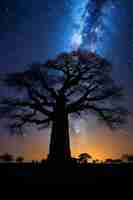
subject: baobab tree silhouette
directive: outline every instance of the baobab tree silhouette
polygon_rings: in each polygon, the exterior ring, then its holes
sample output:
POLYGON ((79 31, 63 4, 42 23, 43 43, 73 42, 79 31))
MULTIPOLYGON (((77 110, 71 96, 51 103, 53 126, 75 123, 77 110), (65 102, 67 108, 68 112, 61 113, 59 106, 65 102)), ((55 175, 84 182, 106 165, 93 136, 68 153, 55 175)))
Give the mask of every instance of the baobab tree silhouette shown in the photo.
POLYGON ((89 112, 93 112, 104 122, 110 127, 114 129, 125 122, 127 112, 125 108, 120 104, 120 100, 123 95, 122 88, 116 85, 111 76, 112 65, 109 62, 95 54, 85 51, 78 50, 70 53, 63 53, 56 57, 56 59, 47 61, 45 64, 32 64, 25 71, 16 73, 8 74, 1 76, 1 82, 6 86, 16 90, 12 95, 8 95, 1 98, 0 105, 0 109, 1 117, 10 118, 8 122, 11 129, 16 132, 21 133, 25 130, 23 128, 33 124, 40 128, 44 128, 50 125, 52 129, 49 151, 49 159, 58 161, 69 160, 71 156, 69 136, 69 115, 73 115, 73 116, 85 114, 89 112))

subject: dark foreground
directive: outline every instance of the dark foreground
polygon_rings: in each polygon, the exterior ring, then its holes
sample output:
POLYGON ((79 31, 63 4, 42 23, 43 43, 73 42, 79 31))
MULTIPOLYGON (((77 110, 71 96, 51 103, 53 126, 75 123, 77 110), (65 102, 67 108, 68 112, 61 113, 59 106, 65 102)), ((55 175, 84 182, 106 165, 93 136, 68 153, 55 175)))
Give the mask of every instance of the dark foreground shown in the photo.
POLYGON ((13 183, 18 184, 87 184, 91 185, 112 184, 112 185, 117 184, 121 185, 129 183, 133 181, 133 164, 99 164, 77 165, 60 165, 51 164, 49 165, 34 163, 17 163, 19 164, 13 163, 9 164, 0 164, 0 180, 4 183, 8 185, 9 183, 9 185, 13 183))

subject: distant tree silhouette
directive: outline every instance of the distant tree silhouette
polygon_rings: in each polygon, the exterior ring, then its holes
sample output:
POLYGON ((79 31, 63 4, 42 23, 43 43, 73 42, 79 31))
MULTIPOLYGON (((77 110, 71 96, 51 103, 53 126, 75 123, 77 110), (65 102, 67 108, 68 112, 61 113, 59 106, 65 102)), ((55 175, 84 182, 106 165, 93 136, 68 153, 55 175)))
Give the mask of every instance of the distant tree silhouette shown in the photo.
POLYGON ((123 161, 120 159, 113 159, 112 162, 114 164, 121 164, 123 161))
POLYGON ((79 155, 79 162, 82 164, 87 164, 90 159, 92 159, 92 156, 87 153, 83 153, 79 155))
POLYGON ((16 158, 16 162, 21 163, 24 161, 24 157, 23 156, 19 156, 16 158))
POLYGON ((105 161, 106 164, 112 164, 113 163, 113 159, 109 158, 108 157, 105 161))
POLYGON ((12 162, 14 160, 12 155, 7 153, 6 153, 2 155, 0 155, 0 160, 2 160, 4 162, 12 162))
POLYGON ((133 155, 129 155, 128 158, 128 162, 132 162, 133 164, 133 155))
POLYGON ((97 164, 101 162, 97 159, 95 159, 91 162, 94 164, 97 164))
POLYGON ((125 122, 127 112, 121 105, 120 100, 123 95, 122 88, 117 86, 111 77, 111 72, 112 68, 110 63, 104 59, 93 53, 78 50, 74 52, 61 54, 54 60, 50 60, 43 64, 31 64, 26 71, 9 74, 1 76, 1 81, 4 85, 14 89, 14 93, 11 94, 11 90, 0 100, 0 109, 1 117, 9 118, 9 125, 12 131, 20 133, 24 132, 24 127, 26 127, 33 124, 39 128, 45 128, 52 124, 52 129, 49 153, 49 160, 66 160, 71 157, 69 139, 69 116, 73 117, 79 115, 87 115, 89 112, 97 115, 99 119, 106 123, 109 127, 114 128, 118 127, 125 122))
POLYGON ((121 158, 122 160, 126 162, 130 162, 133 163, 133 155, 131 154, 123 154, 121 158))
POLYGON ((129 154, 126 153, 122 155, 121 158, 123 161, 128 162, 128 160, 129 154))

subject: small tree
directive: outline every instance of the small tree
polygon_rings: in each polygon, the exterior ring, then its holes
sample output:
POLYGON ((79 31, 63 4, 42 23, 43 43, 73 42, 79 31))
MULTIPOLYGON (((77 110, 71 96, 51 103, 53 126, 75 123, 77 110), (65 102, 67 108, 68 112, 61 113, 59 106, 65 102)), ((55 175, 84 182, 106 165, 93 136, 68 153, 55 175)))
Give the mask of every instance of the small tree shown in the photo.
POLYGON ((0 156, 0 160, 2 160, 4 162, 12 162, 13 160, 13 156, 10 154, 6 153, 0 156))
POLYGON ((133 163, 133 155, 131 154, 123 154, 121 158, 123 161, 127 162, 131 163, 129 162, 133 163))
POLYGON ((112 68, 109 62, 102 58, 92 53, 84 52, 79 50, 75 52, 61 54, 54 60, 50 60, 44 64, 32 64, 26 71, 6 75, 1 77, 1 81, 7 86, 16 91, 10 95, 9 94, 0 101, 0 109, 1 117, 5 117, 10 119, 9 124, 12 131, 22 133, 24 127, 31 125, 35 125, 40 129, 51 125, 52 129, 49 152, 49 159, 56 160, 66 160, 71 157, 69 139, 69 116, 86 115, 89 113, 93 113, 97 115, 99 119, 106 123, 109 127, 114 128, 118 127, 125 122, 127 112, 121 105, 120 100, 123 95, 122 89, 115 84, 111 77, 111 70, 112 68))
POLYGON ((83 153, 79 155, 79 162, 82 164, 87 164, 90 159, 91 161, 92 157, 92 156, 87 153, 83 153))
POLYGON ((16 162, 21 163, 24 161, 24 157, 20 156, 19 155, 16 159, 16 162))
POLYGON ((108 157, 105 161, 106 164, 112 164, 113 163, 113 159, 109 158, 108 157))

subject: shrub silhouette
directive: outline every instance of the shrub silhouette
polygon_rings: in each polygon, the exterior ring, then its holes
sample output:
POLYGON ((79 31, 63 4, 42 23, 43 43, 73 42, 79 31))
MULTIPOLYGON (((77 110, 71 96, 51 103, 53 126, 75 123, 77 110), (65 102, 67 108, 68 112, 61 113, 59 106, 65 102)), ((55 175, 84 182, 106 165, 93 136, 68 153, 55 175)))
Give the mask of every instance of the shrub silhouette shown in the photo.
POLYGON ((19 155, 16 159, 16 162, 21 163, 24 161, 24 157, 20 156, 19 155))
POLYGON ((0 160, 4 161, 5 162, 12 162, 13 160, 13 156, 10 154, 6 153, 2 155, 0 155, 0 160))

